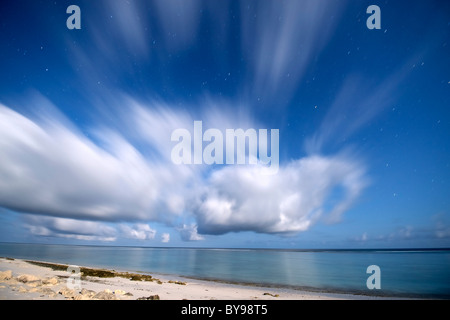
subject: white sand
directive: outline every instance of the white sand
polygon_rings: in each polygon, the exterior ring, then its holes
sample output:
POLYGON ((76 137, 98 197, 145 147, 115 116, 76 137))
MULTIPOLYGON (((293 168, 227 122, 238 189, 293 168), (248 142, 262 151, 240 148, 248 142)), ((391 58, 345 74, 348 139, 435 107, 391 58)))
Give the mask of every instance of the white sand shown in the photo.
POLYGON ((80 283, 81 289, 71 290, 67 287, 67 280, 70 275, 67 271, 55 271, 50 268, 35 265, 19 259, 12 260, 0 258, 0 300, 6 300, 17 299, 21 300, 36 299, 107 299, 130 300, 157 295, 160 299, 179 300, 183 299, 196 300, 208 300, 212 299, 223 300, 303 300, 350 299, 376 299, 375 297, 347 294, 309 292, 291 289, 230 284, 171 276, 151 275, 161 281, 134 281, 121 277, 108 278, 90 277, 82 278, 80 283), (180 281, 186 284, 169 283, 169 281, 180 281), (9 280, 8 271, 12 272, 9 280))

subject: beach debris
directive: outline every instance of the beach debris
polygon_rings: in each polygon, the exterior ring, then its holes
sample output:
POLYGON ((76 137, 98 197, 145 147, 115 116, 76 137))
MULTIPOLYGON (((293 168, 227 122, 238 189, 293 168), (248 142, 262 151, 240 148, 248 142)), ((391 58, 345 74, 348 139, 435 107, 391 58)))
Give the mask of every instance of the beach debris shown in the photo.
POLYGON ((28 274, 23 274, 19 276, 18 275, 17 280, 24 283, 36 281, 40 280, 41 279, 36 276, 28 274))
POLYGON ((66 297, 67 298, 73 298, 75 295, 75 291, 66 287, 64 287, 60 289, 58 293, 66 297))
POLYGON ((30 281, 26 282, 26 285, 30 287, 40 287, 42 285, 42 281, 40 280, 36 280, 34 281, 30 281))
POLYGON ((179 281, 169 280, 168 283, 171 283, 181 285, 186 285, 186 282, 179 281))
POLYGON ((268 295, 274 297, 279 297, 279 294, 273 294, 266 292, 262 294, 264 295, 268 295))
POLYGON ((124 295, 126 292, 122 290, 118 289, 116 289, 115 291, 114 289, 114 294, 117 295, 124 295))
MULTIPOLYGON (((47 287, 42 287, 44 288, 39 288, 37 291, 46 295, 50 297, 54 297, 57 296, 57 293, 51 289, 47 287)), ((33 288, 32 290, 34 290, 33 288)), ((30 291, 31 293, 31 290, 30 291)))
POLYGON ((25 293, 29 291, 25 288, 21 286, 20 286, 17 291, 20 293, 25 293))
POLYGON ((92 290, 90 290, 83 288, 80 292, 80 293, 72 297, 73 300, 92 300, 95 295, 96 295, 96 292, 92 290))
POLYGON ((60 264, 53 263, 41 262, 30 260, 23 260, 26 262, 30 264, 35 265, 42 267, 49 268, 52 270, 57 271, 67 271, 68 265, 60 264))
POLYGON ((8 271, 4 271, 0 272, 0 279, 1 281, 6 280, 10 280, 12 277, 12 271, 10 270, 6 270, 8 271))
POLYGON ((94 269, 82 267, 80 270, 81 270, 81 272, 82 276, 86 277, 87 276, 105 278, 111 278, 116 276, 117 274, 114 272, 108 270, 100 269, 94 269))
POLYGON ((46 278, 42 280, 42 284, 45 285, 53 286, 54 285, 58 284, 58 279, 55 277, 51 277, 53 278, 46 278))
POLYGON ((88 298, 91 298, 96 295, 96 292, 92 290, 90 290, 83 288, 82 290, 81 288, 80 294, 88 298))
MULTIPOLYGON (((135 281, 159 281, 159 279, 153 278, 151 275, 134 273, 124 272, 120 272, 113 270, 100 269, 84 267, 80 267, 80 271, 82 275, 82 279, 86 279, 86 277, 92 277, 107 278, 120 277, 128 279, 135 281)), ((23 260, 26 262, 35 265, 49 268, 55 271, 67 271, 68 266, 69 265, 34 261, 32 260, 23 260)))
POLYGON ((111 290, 107 289, 106 289, 103 291, 99 292, 93 296, 93 299, 106 300, 118 300, 118 299, 111 290))
POLYGON ((90 300, 93 299, 87 296, 82 294, 77 294, 79 295, 76 295, 71 299, 76 300, 90 300))
POLYGON ((151 295, 147 297, 141 297, 136 300, 160 300, 160 299, 159 295, 151 295))
POLYGON ((126 273, 127 276, 128 274, 130 278, 129 279, 133 281, 152 281, 156 279, 153 279, 151 275, 139 274, 132 274, 126 273))

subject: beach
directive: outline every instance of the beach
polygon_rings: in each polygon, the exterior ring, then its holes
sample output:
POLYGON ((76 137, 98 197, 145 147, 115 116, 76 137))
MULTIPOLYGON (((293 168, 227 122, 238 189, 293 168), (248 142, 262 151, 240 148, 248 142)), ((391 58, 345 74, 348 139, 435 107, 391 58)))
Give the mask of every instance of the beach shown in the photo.
POLYGON ((285 288, 253 286, 245 284, 235 284, 156 274, 151 275, 124 271, 80 267, 79 279, 67 271, 67 265, 8 258, 0 258, 0 300, 158 300, 314 300, 331 300, 382 299, 379 297, 350 294, 313 292, 285 288), (73 282, 74 278, 80 282, 73 282))

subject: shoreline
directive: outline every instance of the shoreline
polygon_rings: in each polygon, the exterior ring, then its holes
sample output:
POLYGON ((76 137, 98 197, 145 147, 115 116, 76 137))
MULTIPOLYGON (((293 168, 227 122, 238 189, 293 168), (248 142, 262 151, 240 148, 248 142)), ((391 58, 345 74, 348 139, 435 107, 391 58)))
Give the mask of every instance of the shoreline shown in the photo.
POLYGON ((244 283, 235 283, 219 280, 199 279, 188 277, 159 274, 155 273, 151 275, 147 273, 122 271, 111 269, 95 268, 80 266, 79 288, 72 290, 67 286, 67 281, 71 275, 67 270, 69 265, 50 262, 0 257, 0 300, 54 299, 59 300, 137 300, 141 299, 188 300, 370 300, 415 299, 410 297, 380 296, 349 293, 315 291, 260 284, 244 283))

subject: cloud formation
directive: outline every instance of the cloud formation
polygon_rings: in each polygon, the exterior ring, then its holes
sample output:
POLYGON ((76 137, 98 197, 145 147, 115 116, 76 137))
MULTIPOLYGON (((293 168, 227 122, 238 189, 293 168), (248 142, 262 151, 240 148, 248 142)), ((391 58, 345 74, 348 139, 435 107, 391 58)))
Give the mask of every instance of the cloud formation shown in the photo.
MULTIPOLYGON (((346 153, 330 156, 312 155, 281 165, 277 175, 264 175, 266 168, 259 165, 205 166, 176 166, 169 160, 171 147, 170 134, 175 128, 192 126, 194 115, 177 111, 168 105, 163 108, 145 106, 130 99, 125 99, 129 117, 121 123, 124 132, 141 137, 133 142, 144 150, 153 151, 147 157, 132 143, 133 139, 122 135, 115 129, 104 127, 96 131, 95 140, 87 137, 65 118, 48 111, 45 117, 25 116, 3 105, 0 106, 0 148, 2 160, 0 168, 0 206, 19 212, 44 215, 43 223, 29 229, 35 234, 72 234, 78 239, 112 239, 117 235, 109 228, 98 228, 100 222, 137 222, 133 225, 119 225, 121 237, 134 239, 154 239, 156 232, 143 222, 154 221, 175 227, 180 233, 182 239, 188 241, 205 239, 201 234, 220 234, 245 230, 266 233, 295 233, 305 231, 319 220, 334 222, 353 204, 365 185, 364 167, 346 153), (76 233, 76 229, 91 230, 96 229, 104 231, 88 235, 76 233), (179 219, 196 221, 177 228, 179 219)), ((203 117, 210 120, 211 125, 223 129, 234 123, 233 116, 224 109, 210 110, 203 117)), ((251 127, 252 120, 248 116, 245 122, 251 127)), ((168 241, 169 236, 163 236, 163 241, 168 241)))
POLYGON ((161 236, 161 241, 162 243, 166 243, 170 242, 170 234, 168 233, 163 233, 161 236))
POLYGON ((44 216, 38 216, 29 214, 25 214, 23 217, 24 225, 30 232, 33 235, 49 237, 55 237, 91 241, 95 241, 93 240, 110 242, 116 240, 118 235, 117 230, 113 227, 100 222, 89 221, 67 218, 60 218, 44 216))
POLYGON ((131 219, 142 219, 152 214, 151 207, 157 194, 154 174, 136 149, 119 138, 114 139, 114 149, 111 153, 99 147, 80 133, 66 127, 54 118, 48 118, 43 121, 34 121, 4 106, 0 106, 0 127, 2 162, 0 169, 0 203, 4 206, 17 211, 40 213, 50 215, 101 220, 115 220, 125 216, 131 219))
POLYGON ((394 243, 398 244, 400 243, 406 247, 410 246, 410 243, 415 243, 415 241, 420 241, 424 243, 430 243, 437 240, 446 240, 450 239, 450 225, 445 211, 431 216, 429 221, 425 221, 419 226, 414 226, 409 224, 393 226, 391 230, 387 232, 372 232, 370 236, 368 232, 364 232, 361 236, 357 236, 349 239, 352 241, 361 243, 371 241, 371 242, 386 243, 394 243))
MULTIPOLYGON (((322 144, 343 126, 338 123, 328 131, 328 119, 311 141, 313 152, 302 158, 280 163, 279 174, 263 175, 264 167, 251 165, 221 166, 176 166, 170 160, 172 145, 170 139, 172 131, 179 128, 191 129, 194 120, 202 120, 205 127, 221 129, 264 128, 250 113, 251 107, 244 102, 247 95, 277 100, 282 95, 287 101, 298 86, 309 64, 322 50, 332 35, 340 18, 343 5, 323 0, 288 1, 242 1, 235 5, 227 1, 216 3, 200 0, 117 1, 98 1, 84 13, 95 12, 99 17, 84 25, 87 46, 81 45, 66 34, 64 57, 80 79, 81 95, 93 105, 96 124, 88 136, 67 119, 53 111, 36 116, 19 112, 0 104, 0 206, 22 213, 41 215, 45 221, 32 230, 34 234, 72 234, 82 238, 89 236, 112 239, 118 235, 132 239, 154 239, 156 232, 147 223, 155 221, 174 227, 185 241, 203 240, 202 234, 221 234, 229 232, 246 231, 275 234, 289 234, 306 231, 319 221, 336 222, 355 201, 366 184, 364 167, 353 155, 344 153, 325 156, 320 154, 322 144), (148 87, 149 78, 157 84, 158 72, 174 71, 171 57, 182 55, 189 49, 203 46, 198 39, 213 39, 205 54, 213 54, 218 61, 228 61, 225 44, 230 42, 231 30, 236 42, 240 42, 239 55, 248 67, 242 77, 244 83, 237 98, 232 98, 234 107, 214 96, 199 102, 203 107, 180 106, 154 98, 140 102, 128 96, 117 93, 115 79, 123 79, 131 87, 148 87), (63 232, 62 223, 82 228, 76 221, 110 227, 107 223, 116 223, 115 232, 82 234, 63 232), (201 26, 206 20, 214 37, 204 36, 201 26), (157 70, 147 78, 141 71, 141 65, 157 70), (152 11, 151 18, 145 11, 152 11)), ((341 105, 339 98, 328 117, 335 119, 341 105)), ((43 99, 29 99, 28 109, 39 107, 43 99)), ((349 101, 349 84, 343 88, 343 104, 349 101)), ((163 77, 164 87, 174 85, 171 81, 163 77)), ((165 233, 161 239, 166 243, 171 237, 165 233)), ((51 105, 49 110, 59 110, 51 105)))
MULTIPOLYGON (((112 242, 118 239, 145 240, 151 240, 155 238, 157 231, 151 228, 150 225, 144 223, 128 224, 124 223, 114 224, 96 221, 92 221, 76 219, 45 216, 29 214, 23 214, 22 219, 25 228, 29 230, 32 235, 48 237, 57 237, 69 239, 73 239, 91 241, 101 241, 112 242)), ((171 237, 167 234, 162 234, 162 242, 168 242, 171 237)))
POLYGON ((206 183, 205 192, 201 194, 194 210, 195 214, 198 219, 200 233, 220 234, 233 231, 252 231, 264 233, 295 233, 308 230, 312 225, 320 219, 331 222, 336 222, 355 200, 365 186, 364 169, 357 163, 345 155, 332 156, 334 157, 312 156, 293 161, 282 167, 276 175, 264 175, 265 168, 257 166, 232 166, 213 172, 206 183))
POLYGON ((130 239, 145 240, 149 240, 154 239, 156 234, 156 230, 149 228, 151 227, 147 224, 139 223, 137 225, 131 226, 123 224, 119 225, 122 235, 126 238, 130 239))
POLYGON ((198 229, 197 225, 193 223, 194 224, 183 224, 180 228, 179 226, 178 230, 183 241, 195 241, 204 240, 204 236, 199 235, 197 229, 198 229))
MULTIPOLYGON (((149 162, 135 147, 116 131, 109 129, 96 130, 98 145, 76 129, 69 121, 49 112, 45 118, 32 119, 0 104, 0 147, 2 158, 0 169, 0 205, 20 212, 36 213, 53 216, 106 221, 122 221, 145 220, 168 221, 172 215, 177 215, 183 212, 185 192, 192 174, 191 169, 159 161, 149 162), (179 188, 173 181, 179 181, 179 188)), ((151 116, 157 113, 148 111, 151 116)), ((168 145, 171 141, 166 138, 168 145)))

